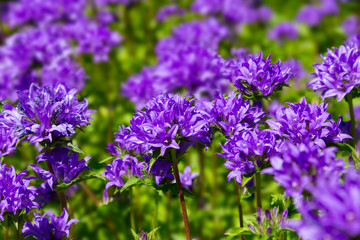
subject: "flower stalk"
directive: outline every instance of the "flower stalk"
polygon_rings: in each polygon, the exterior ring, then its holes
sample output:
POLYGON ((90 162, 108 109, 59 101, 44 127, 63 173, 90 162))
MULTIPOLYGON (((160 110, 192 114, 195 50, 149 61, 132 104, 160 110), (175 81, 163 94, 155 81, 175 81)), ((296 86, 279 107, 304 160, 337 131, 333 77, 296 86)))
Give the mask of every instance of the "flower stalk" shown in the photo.
MULTIPOLYGON (((236 192, 237 194, 237 200, 239 215, 240 228, 243 228, 244 226, 243 216, 243 212, 241 200, 241 195, 242 187, 239 187, 239 184, 235 181, 237 180, 234 180, 236 192)), ((240 235, 240 239, 245 240, 244 235, 240 235)))
POLYGON ((351 93, 349 94, 348 94, 346 99, 348 103, 349 107, 350 116, 351 120, 351 137, 352 135, 354 145, 355 145, 357 141, 356 140, 356 128, 354 112, 353 101, 353 97, 351 93))
POLYGON ((155 192, 155 205, 154 209, 153 224, 153 229, 156 229, 157 227, 157 222, 158 210, 159 198, 159 194, 156 190, 155 192))
POLYGON ((179 172, 177 164, 176 153, 176 149, 172 149, 171 152, 171 157, 173 168, 174 173, 177 186, 179 192, 179 196, 182 210, 183 218, 184 222, 186 239, 189 240, 191 240, 190 233, 189 225, 186 207, 184 196, 182 189, 182 186, 180 180, 179 172))
POLYGON ((261 192, 261 177, 259 172, 258 171, 255 175, 255 179, 256 193, 256 204, 258 208, 262 209, 261 192))

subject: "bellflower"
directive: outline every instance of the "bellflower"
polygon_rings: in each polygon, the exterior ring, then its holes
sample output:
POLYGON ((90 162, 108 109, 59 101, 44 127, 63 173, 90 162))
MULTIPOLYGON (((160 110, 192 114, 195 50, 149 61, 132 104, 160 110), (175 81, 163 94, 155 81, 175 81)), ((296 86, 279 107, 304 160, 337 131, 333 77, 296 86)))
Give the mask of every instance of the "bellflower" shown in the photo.
POLYGON ((312 27, 318 25, 321 21, 323 18, 324 14, 320 7, 312 5, 304 5, 299 11, 296 17, 296 20, 300 22, 305 23, 312 27))
POLYGON ((253 56, 249 57, 244 61, 235 62, 229 66, 229 70, 231 73, 229 77, 231 82, 240 92, 246 96, 251 97, 265 97, 270 96, 274 92, 282 88, 283 86, 288 84, 288 80, 293 77, 292 69, 284 66, 281 64, 280 60, 275 64, 270 61, 270 55, 264 60, 261 52, 257 57, 253 56))
POLYGON ((173 5, 169 5, 165 6, 158 10, 156 17, 157 20, 161 22, 165 21, 169 16, 174 15, 184 15, 185 11, 185 9, 179 7, 178 5, 172 4, 173 5))
POLYGON ((265 115, 265 114, 259 107, 251 106, 249 100, 245 100, 241 98, 241 95, 237 95, 236 92, 230 92, 226 99, 223 95, 219 95, 215 100, 211 114, 214 118, 215 125, 219 125, 222 130, 227 136, 231 136, 243 130, 254 128, 260 121, 265 115))
POLYGON ((46 181, 52 190, 56 185, 62 183, 69 183, 82 173, 85 169, 91 169, 85 164, 91 157, 87 157, 79 161, 78 158, 78 154, 75 152, 71 152, 68 148, 58 147, 48 153, 44 153, 38 156, 38 163, 42 161, 47 161, 50 165, 52 169, 46 170, 42 169, 40 166, 31 164, 29 166, 38 174, 40 178, 46 181))
POLYGON ((133 176, 138 176, 140 179, 142 176, 142 170, 144 170, 147 168, 147 164, 144 162, 139 162, 137 158, 129 155, 125 155, 122 159, 118 158, 113 161, 112 164, 108 164, 105 168, 106 170, 102 173, 109 181, 106 185, 106 190, 110 187, 115 185, 116 186, 120 188, 124 185, 124 181, 123 177, 125 174, 125 177, 129 178, 133 176))
POLYGON ((24 177, 27 171, 23 171, 18 174, 15 171, 14 167, 12 165, 9 169, 5 164, 0 164, 0 179, 1 177, 0 186, 0 220, 5 221, 3 216, 5 212, 11 213, 15 215, 19 214, 24 208, 28 212, 33 208, 39 208, 39 205, 34 201, 37 194, 36 191, 36 187, 29 186, 31 179, 37 179, 34 177, 24 177))
POLYGON ((298 30, 296 26, 290 22, 282 22, 277 25, 268 32, 268 37, 271 39, 278 40, 279 42, 283 42, 283 40, 289 39, 293 40, 297 38, 298 38, 298 30))
POLYGON ((180 176, 180 181, 183 187, 184 187, 190 190, 192 186, 193 182, 193 179, 200 175, 196 172, 191 172, 191 168, 190 166, 186 166, 183 173, 180 172, 179 174, 180 176))
POLYGON ((357 90, 359 89, 360 81, 360 52, 357 46, 352 47, 343 45, 338 48, 333 48, 333 50, 329 50, 324 57, 322 55, 323 63, 318 63, 314 65, 315 69, 315 73, 311 74, 312 80, 309 81, 309 87, 316 91, 321 91, 322 98, 335 97, 340 101, 355 88, 357 90))
POLYGON ((22 231, 25 237, 32 236, 38 239, 47 240, 60 240, 65 237, 69 238, 69 230, 71 225, 76 222, 79 222, 79 220, 75 219, 68 220, 69 216, 67 211, 64 208, 61 216, 55 216, 54 212, 48 211, 43 215, 39 213, 34 213, 34 222, 25 222, 22 231))
POLYGON ((341 119, 340 117, 337 123, 331 119, 331 115, 327 112, 327 104, 323 103, 319 105, 306 103, 306 97, 303 97, 299 103, 286 103, 290 106, 278 109, 276 113, 276 120, 268 119, 266 122, 276 133, 296 144, 304 142, 313 142, 322 148, 326 147, 325 142, 340 142, 351 137, 347 134, 341 132, 339 126, 341 119))
POLYGON ((152 166, 150 170, 150 172, 154 177, 155 181, 157 185, 160 185, 165 178, 165 183, 169 183, 174 180, 174 176, 171 172, 172 170, 172 166, 170 161, 162 159, 157 159, 152 166))
POLYGON ((280 230, 284 228, 285 228, 285 223, 287 219, 288 214, 288 210, 286 208, 280 216, 277 209, 278 208, 274 207, 271 212, 268 208, 267 210, 266 208, 264 212, 259 208, 258 207, 256 220, 253 225, 252 223, 248 225, 249 230, 255 234, 260 239, 270 239, 274 237, 275 238, 280 236, 280 230))
POLYGON ((295 59, 289 59, 283 62, 284 67, 286 67, 291 68, 294 74, 294 81, 296 85, 297 88, 300 88, 300 86, 298 86, 299 81, 307 77, 308 74, 306 70, 302 65, 302 64, 299 60, 295 59))
POLYGON ((344 171, 345 163, 342 159, 336 159, 335 156, 336 148, 332 147, 324 149, 323 150, 313 143, 303 143, 296 145, 288 141, 287 141, 280 154, 276 156, 271 157, 271 167, 261 172, 274 175, 274 179, 284 187, 286 194, 293 197, 298 197, 310 185, 317 181, 318 176, 323 175, 338 174, 344 171))
POLYGON ((13 129, 11 129, 0 127, 0 158, 11 153, 16 150, 16 146, 18 139, 15 134, 13 129))
POLYGON ((30 143, 35 143, 45 141, 53 142, 56 138, 70 137, 75 133, 75 129, 89 124, 90 116, 93 111, 87 109, 87 100, 80 103, 76 97, 77 90, 73 89, 68 91, 61 83, 54 88, 46 87, 41 88, 34 84, 31 84, 29 91, 18 92, 19 100, 18 105, 14 107, 8 104, 4 104, 4 108, 0 114, 0 125, 6 128, 13 129, 17 137, 26 136, 30 143))
POLYGON ((235 135, 222 146, 224 153, 218 154, 222 157, 226 159, 225 166, 232 171, 228 174, 227 179, 229 181, 233 178, 235 178, 237 182, 241 184, 242 182, 241 175, 253 173, 258 169, 264 168, 269 162, 271 157, 278 154, 278 152, 282 145, 282 141, 277 140, 277 136, 269 130, 263 130, 256 128, 252 130, 245 130, 235 135))
POLYGON ((319 177, 315 185, 308 189, 310 197, 299 199, 295 206, 301 215, 301 219, 289 221, 287 226, 295 230, 302 239, 307 240, 313 239, 346 240, 356 239, 360 234, 360 225, 359 227, 360 215, 359 207, 360 201, 360 175, 357 170, 349 169, 345 175, 344 179, 340 180, 340 174, 332 174, 319 177))
POLYGON ((356 36, 359 32, 358 25, 359 27, 359 20, 357 16, 355 15, 351 15, 342 22, 341 25, 345 32, 348 36, 348 37, 352 37, 356 36))
POLYGON ((136 145, 141 145, 148 146, 144 148, 160 152, 163 157, 167 149, 179 149, 180 153, 185 152, 188 147, 197 142, 201 142, 205 144, 210 142, 210 126, 209 128, 210 117, 207 113, 200 111, 195 107, 192 106, 192 102, 185 99, 178 95, 170 95, 166 94, 153 99, 148 102, 144 111, 137 111, 130 123, 129 129, 130 133, 125 136, 124 140, 136 145))

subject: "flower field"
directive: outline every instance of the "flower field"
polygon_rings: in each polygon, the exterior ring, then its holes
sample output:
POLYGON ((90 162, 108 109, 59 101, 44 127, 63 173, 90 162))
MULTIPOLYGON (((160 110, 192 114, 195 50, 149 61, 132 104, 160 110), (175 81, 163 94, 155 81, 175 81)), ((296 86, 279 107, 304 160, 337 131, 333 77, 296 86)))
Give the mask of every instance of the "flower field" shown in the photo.
POLYGON ((6 0, 0 3, 0 239, 159 240, 233 240, 359 240, 360 235, 360 1, 354 0, 115 0, 6 0))

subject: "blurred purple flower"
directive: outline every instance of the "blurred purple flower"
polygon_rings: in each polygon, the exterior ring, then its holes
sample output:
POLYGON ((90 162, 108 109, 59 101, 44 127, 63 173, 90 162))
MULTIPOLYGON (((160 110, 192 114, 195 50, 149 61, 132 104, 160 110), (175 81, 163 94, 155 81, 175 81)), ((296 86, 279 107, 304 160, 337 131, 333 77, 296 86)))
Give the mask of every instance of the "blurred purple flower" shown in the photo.
POLYGON ((177 15, 181 16, 181 15, 185 14, 185 9, 179 7, 178 5, 172 4, 173 5, 169 5, 165 6, 158 10, 156 17, 157 20, 161 22, 165 21, 169 16, 173 15, 177 15))
POLYGON ((308 74, 306 70, 302 65, 302 64, 299 60, 295 59, 289 59, 283 62, 284 67, 286 67, 291 68, 294 74, 294 81, 298 88, 300 88, 300 86, 298 86, 300 80, 301 80, 307 77, 308 74))
POLYGON ((71 225, 76 222, 80 221, 76 219, 67 220, 69 216, 65 208, 60 216, 57 217, 52 211, 47 211, 42 217, 40 213, 34 213, 34 218, 35 222, 25 222, 22 231, 25 237, 32 236, 42 240, 61 240, 66 236, 68 239, 69 235, 69 230, 71 225))
POLYGON ((69 183, 81 174, 85 169, 91 169, 85 163, 92 157, 87 157, 79 161, 78 158, 78 154, 75 152, 71 152, 68 148, 58 147, 48 153, 44 153, 38 156, 38 163, 42 161, 48 162, 52 169, 46 170, 42 169, 40 166, 31 164, 29 166, 38 174, 40 178, 46 181, 51 189, 54 189, 55 186, 61 183, 69 183))
POLYGON ((353 37, 360 33, 359 24, 360 23, 358 17, 355 15, 351 15, 342 22, 341 25, 344 30, 348 36, 349 37, 353 37))
POLYGON ((18 174, 15 171, 14 167, 9 168, 4 164, 0 164, 0 174, 1 178, 0 185, 0 220, 5 221, 3 216, 5 211, 14 215, 17 215, 21 213, 21 211, 25 209, 27 214, 32 208, 39 208, 39 205, 34 201, 37 194, 36 191, 37 191, 36 187, 29 186, 31 179, 37 179, 34 177, 24 177, 27 171, 23 171, 18 174))
POLYGON ((268 36, 271 40, 272 39, 276 40, 282 43, 284 40, 289 39, 293 40, 297 38, 298 38, 298 29, 293 23, 289 22, 282 22, 280 23, 270 30, 269 29, 268 36))
POLYGON ((180 172, 179 174, 180 176, 180 181, 183 187, 184 187, 190 190, 192 187, 194 177, 195 178, 200 175, 196 172, 191 172, 191 168, 190 166, 186 166, 183 173, 180 172))
POLYGON ((309 87, 316 91, 321 91, 322 98, 337 97, 340 102, 354 87, 358 87, 360 84, 360 52, 358 47, 353 47, 341 45, 340 48, 333 48, 333 51, 329 49, 325 56, 322 55, 323 63, 318 63, 314 65, 315 69, 315 73, 312 73, 310 76, 314 78, 309 81, 309 87))
POLYGON ((318 25, 321 21, 323 17, 323 12, 320 7, 312 5, 304 5, 299 11, 296 17, 296 20, 300 22, 305 23, 312 27, 318 25))

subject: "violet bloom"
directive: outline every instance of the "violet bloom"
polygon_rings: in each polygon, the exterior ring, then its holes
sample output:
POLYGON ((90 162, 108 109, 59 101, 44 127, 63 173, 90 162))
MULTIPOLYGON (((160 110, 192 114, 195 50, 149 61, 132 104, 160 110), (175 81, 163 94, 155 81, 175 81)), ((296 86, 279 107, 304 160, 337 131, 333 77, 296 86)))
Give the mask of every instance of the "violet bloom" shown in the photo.
POLYGON ((265 209, 264 213, 260 208, 259 209, 258 207, 256 221, 253 225, 249 224, 248 229, 259 238, 264 239, 262 238, 268 239, 275 238, 279 237, 281 233, 280 232, 281 229, 285 228, 285 222, 287 221, 288 211, 287 209, 284 210, 280 216, 277 209, 278 208, 274 207, 271 212, 269 209, 265 209))
POLYGON ((321 91, 321 95, 323 99, 330 97, 337 97, 339 102, 340 101, 355 88, 359 88, 360 82, 360 52, 358 47, 343 46, 343 45, 338 48, 333 48, 333 51, 329 49, 325 56, 322 55, 323 63, 318 63, 314 65, 315 69, 315 73, 311 74, 312 80, 309 81, 309 87, 316 91, 321 91))
POLYGON ((190 190, 192 187, 194 177, 195 178, 200 175, 196 172, 191 172, 191 168, 190 166, 186 166, 183 173, 180 172, 179 174, 180 176, 180 181, 183 187, 184 187, 190 190))
POLYGON ((317 6, 311 5, 304 5, 299 11, 296 17, 296 20, 300 22, 305 23, 312 27, 318 25, 321 21, 323 18, 324 14, 321 8, 317 6))
POLYGON ((292 220, 288 222, 287 227, 294 229, 302 239, 307 240, 317 239, 346 240, 356 239, 360 234, 360 225, 358 224, 360 220, 360 213, 359 209, 360 201, 360 172, 349 168, 342 181, 340 174, 332 174, 324 176, 319 176, 315 186, 308 188, 309 197, 300 199, 296 202, 296 207, 301 215, 301 220, 292 220))
POLYGON ((307 77, 308 74, 306 70, 302 65, 302 64, 299 60, 295 59, 289 59, 285 61, 284 60, 283 65, 286 67, 291 68, 294 74, 294 82, 298 89, 299 87, 300 89, 299 82, 299 81, 307 77))
POLYGON ((358 17, 355 15, 351 15, 343 21, 341 25, 344 30, 348 36, 349 38, 356 36, 360 31, 359 26, 359 22, 360 24, 358 17))
POLYGON ((22 231, 25 237, 32 236, 42 240, 60 240, 65 237, 69 238, 69 230, 71 225, 76 222, 79 222, 79 220, 73 219, 68 220, 69 216, 67 211, 64 208, 61 216, 55 216, 54 212, 48 211, 43 215, 39 213, 34 213, 34 222, 25 222, 22 231))
POLYGON ((0 127, 0 158, 11 153, 16 150, 16 146, 18 139, 18 138, 15 134, 14 130, 12 129, 11 129, 0 127))
POLYGON ((155 181, 157 185, 160 185, 165 178, 165 181, 163 182, 169 183, 174 180, 174 175, 170 172, 172 172, 172 166, 170 161, 168 160, 161 159, 157 159, 152 166, 150 170, 150 172, 154 177, 155 181))
POLYGON ((99 6, 103 6, 111 4, 120 4, 127 5, 135 3, 139 1, 140 0, 95 0, 95 4, 99 6))
POLYGON ((31 164, 29 165, 39 176, 39 177, 47 182, 51 189, 54 189, 55 186, 62 183, 69 183, 81 174, 85 169, 91 169, 85 163, 92 157, 87 157, 78 161, 78 154, 69 150, 68 148, 58 147, 48 153, 43 153, 38 156, 38 163, 42 161, 47 161, 50 165, 52 169, 46 170, 42 169, 40 166, 31 164))
POLYGON ((307 144, 303 143, 296 145, 288 141, 283 148, 280 155, 271 157, 271 167, 262 171, 263 174, 270 174, 274 175, 274 179, 282 186, 285 188, 286 194, 295 198, 300 196, 306 188, 315 183, 319 175, 339 175, 343 170, 344 172, 345 162, 341 159, 336 159, 335 156, 336 148, 334 147, 323 149, 323 150, 316 145, 312 143, 307 144))
POLYGON ((151 149, 158 152, 163 156, 165 155, 167 149, 179 149, 179 153, 185 152, 187 148, 197 142, 201 142, 205 144, 210 142, 210 126, 209 128, 210 117, 207 113, 200 111, 195 107, 192 106, 192 102, 185 99, 178 95, 170 95, 166 94, 150 100, 143 111, 137 111, 130 123, 129 129, 130 133, 123 139, 134 144, 148 146, 144 149, 151 149))
POLYGON ((235 134, 244 130, 254 128, 260 121, 265 115, 261 108, 255 106, 251 106, 249 100, 245 100, 241 98, 241 95, 237 95, 236 92, 230 92, 226 99, 223 95, 219 95, 215 100, 211 114, 214 118, 214 123, 220 127, 226 136, 231 136, 235 134))
POLYGON ((298 38, 298 30, 296 26, 293 23, 289 22, 284 22, 280 23, 270 30, 269 29, 268 36, 271 40, 272 39, 279 41, 281 44, 284 40, 289 39, 293 40, 297 38, 298 38))
POLYGON ((243 131, 235 135, 222 146, 224 153, 218 154, 222 157, 226 159, 225 166, 232 171, 228 174, 227 179, 229 182, 234 177, 238 183, 242 183, 241 175, 254 173, 258 169, 263 169, 269 162, 271 157, 277 154, 282 145, 282 141, 278 141, 276 135, 269 130, 263 130, 257 128, 243 131))
POLYGON ((276 120, 269 119, 265 122, 273 129, 275 133, 287 139, 296 144, 302 143, 313 142, 322 148, 326 147, 326 142, 342 142, 343 140, 351 138, 348 134, 342 133, 339 127, 341 120, 340 118, 337 123, 332 119, 330 114, 326 112, 327 108, 327 104, 323 103, 319 105, 306 103, 306 97, 303 97, 299 103, 286 103, 290 106, 278 109, 276 113, 276 120))
POLYGON ((257 57, 253 56, 248 57, 245 61, 241 62, 235 62, 229 66, 229 70, 231 73, 229 77, 232 84, 242 93, 246 96, 258 98, 270 96, 274 92, 280 89, 284 86, 288 84, 288 80, 294 76, 292 69, 282 65, 280 60, 276 63, 271 63, 270 59, 271 55, 264 59, 261 52, 257 57))
POLYGON ((157 14, 156 19, 161 22, 165 21, 169 16, 173 15, 177 15, 181 16, 181 15, 185 14, 185 9, 179 7, 178 5, 172 4, 173 5, 169 5, 165 6, 158 10, 157 14))
POLYGON ((21 214, 22 210, 26 210, 27 214, 32 208, 39 208, 39 205, 34 201, 37 194, 36 191, 36 187, 29 186, 31 179, 37 179, 34 177, 24 177, 27 171, 23 171, 18 174, 15 171, 14 167, 12 165, 9 169, 5 164, 0 164, 0 174, 1 178, 0 185, 0 221, 5 221, 3 216, 5 212, 15 215, 21 214))
POLYGON ((41 88, 34 84, 31 84, 29 91, 18 92, 19 100, 18 105, 14 107, 8 104, 4 104, 4 108, 0 114, 0 125, 9 129, 13 129, 17 137, 24 137, 32 143, 39 143, 44 141, 53 142, 58 138, 71 137, 75 132, 76 128, 80 128, 89 124, 90 116, 94 111, 87 109, 87 100, 80 103, 76 97, 77 91, 73 89, 69 91, 64 86, 60 84, 55 88, 45 87, 41 88))
POLYGON ((122 159, 118 158, 113 161, 112 164, 108 164, 105 168, 106 170, 102 173, 109 181, 106 185, 106 191, 110 186, 115 186, 121 188, 124 184, 124 180, 131 178, 133 176, 138 176, 140 179, 142 176, 142 171, 146 169, 148 165, 144 162, 139 162, 137 158, 129 155, 125 155, 122 159))

